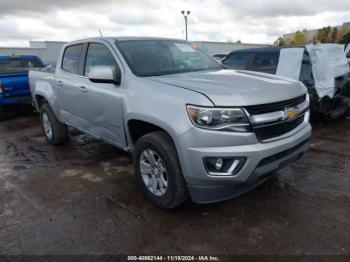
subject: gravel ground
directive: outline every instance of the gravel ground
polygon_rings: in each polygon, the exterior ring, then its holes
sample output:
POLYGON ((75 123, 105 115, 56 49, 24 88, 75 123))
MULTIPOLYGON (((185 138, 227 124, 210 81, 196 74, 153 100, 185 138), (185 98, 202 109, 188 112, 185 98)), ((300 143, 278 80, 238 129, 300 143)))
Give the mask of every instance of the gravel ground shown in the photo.
POLYGON ((133 166, 129 154, 76 132, 67 145, 57 147, 49 146, 42 135, 37 115, 24 115, 0 123, 0 254, 7 254, 158 254, 277 254, 345 254, 350 255, 350 120, 341 120, 326 126, 318 125, 314 127, 311 149, 302 159, 278 172, 272 179, 252 191, 232 200, 210 205, 197 205, 189 202, 172 211, 163 211, 152 206, 143 197, 136 185, 133 174, 133 166))

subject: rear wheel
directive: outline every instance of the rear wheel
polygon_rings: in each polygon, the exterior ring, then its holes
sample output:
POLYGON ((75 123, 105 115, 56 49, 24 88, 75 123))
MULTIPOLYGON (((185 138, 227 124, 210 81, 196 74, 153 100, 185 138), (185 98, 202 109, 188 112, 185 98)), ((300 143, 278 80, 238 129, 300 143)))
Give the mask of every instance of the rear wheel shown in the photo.
POLYGON ((165 209, 169 209, 181 204, 187 200, 188 196, 186 184, 183 178, 176 150, 174 145, 170 137, 165 132, 157 131, 145 135, 137 141, 133 157, 135 168, 135 172, 138 183, 142 190, 145 196, 150 202, 158 207, 165 209))
POLYGON ((41 126, 46 139, 49 144, 56 145, 65 143, 68 139, 68 129, 66 125, 61 123, 56 117, 52 110, 48 104, 44 104, 40 109, 40 116, 41 126))

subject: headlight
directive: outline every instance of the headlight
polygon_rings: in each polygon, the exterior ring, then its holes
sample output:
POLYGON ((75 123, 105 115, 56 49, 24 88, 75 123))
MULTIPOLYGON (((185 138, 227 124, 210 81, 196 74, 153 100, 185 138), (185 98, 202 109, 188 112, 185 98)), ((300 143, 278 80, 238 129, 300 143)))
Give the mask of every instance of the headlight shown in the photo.
POLYGON ((309 108, 310 104, 310 97, 308 91, 306 94, 306 99, 307 105, 309 108))
POLYGON ((250 132, 251 130, 250 123, 246 115, 243 110, 237 108, 235 109, 206 108, 204 108, 193 106, 187 106, 187 111, 190 119, 193 124, 198 127, 207 129, 224 131, 245 132, 250 132))

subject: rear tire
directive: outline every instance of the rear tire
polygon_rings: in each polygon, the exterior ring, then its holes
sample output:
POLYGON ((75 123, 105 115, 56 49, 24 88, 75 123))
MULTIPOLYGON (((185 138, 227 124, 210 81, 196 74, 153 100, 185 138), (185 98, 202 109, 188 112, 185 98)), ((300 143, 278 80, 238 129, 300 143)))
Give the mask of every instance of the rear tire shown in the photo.
POLYGON ((171 209, 183 203, 188 200, 188 196, 187 187, 182 174, 180 165, 175 146, 168 134, 162 131, 157 131, 145 135, 138 140, 135 146, 135 150, 133 154, 133 158, 135 169, 135 173, 137 181, 147 200, 157 207, 164 209, 171 209))
POLYGON ((44 104, 40 109, 40 120, 42 129, 45 137, 48 143, 53 145, 57 145, 65 143, 68 139, 68 129, 66 125, 61 123, 56 117, 52 110, 48 104, 44 104))

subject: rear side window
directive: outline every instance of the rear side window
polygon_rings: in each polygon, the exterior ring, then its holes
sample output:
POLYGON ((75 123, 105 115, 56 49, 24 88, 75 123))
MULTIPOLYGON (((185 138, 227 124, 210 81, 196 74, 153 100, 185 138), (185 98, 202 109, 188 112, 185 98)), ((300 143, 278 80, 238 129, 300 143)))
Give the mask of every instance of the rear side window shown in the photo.
POLYGON ((250 53, 233 53, 226 57, 222 63, 227 66, 231 67, 235 69, 242 69, 242 70, 246 69, 247 66, 249 62, 251 55, 250 53))
POLYGON ((276 73, 277 65, 278 65, 279 53, 277 52, 272 53, 266 52, 262 52, 260 53, 256 53, 253 61, 251 70, 253 70, 271 73, 276 73))
POLYGON ((312 86, 314 85, 314 81, 312 71, 312 65, 307 52, 305 50, 303 57, 301 68, 300 76, 299 80, 303 82, 306 86, 312 86))
POLYGON ((83 45, 81 44, 77 44, 79 45, 75 45, 67 47, 65 50, 62 63, 62 69, 66 71, 67 72, 74 74, 79 74, 79 68, 81 56, 83 48, 83 45))
POLYGON ((86 58, 85 71, 85 76, 88 76, 90 71, 92 67, 97 66, 111 66, 115 68, 116 70, 120 70, 115 59, 109 50, 105 45, 96 43, 92 43, 90 44, 89 45, 88 50, 86 58))

